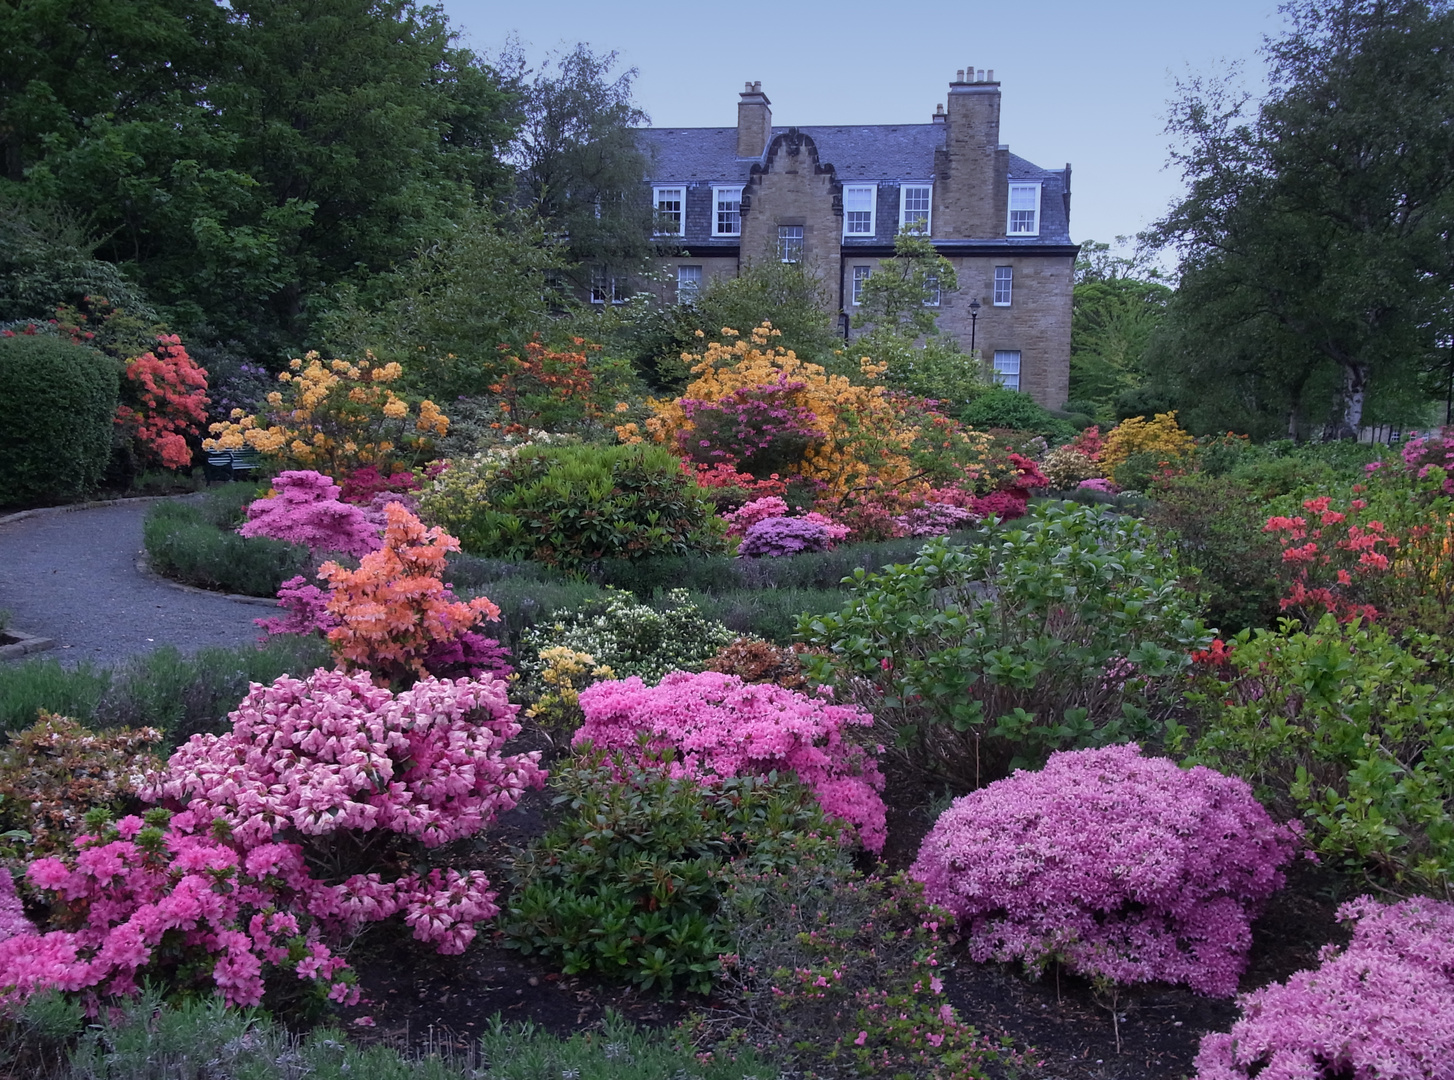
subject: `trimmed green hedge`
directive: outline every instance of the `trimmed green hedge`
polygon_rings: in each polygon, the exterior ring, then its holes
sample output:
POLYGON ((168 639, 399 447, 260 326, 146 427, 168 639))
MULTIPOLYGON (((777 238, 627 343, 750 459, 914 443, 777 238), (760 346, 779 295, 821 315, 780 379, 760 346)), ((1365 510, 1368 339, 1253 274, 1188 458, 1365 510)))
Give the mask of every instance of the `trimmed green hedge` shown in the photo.
POLYGON ((114 418, 119 392, 119 369, 113 361, 97 351, 49 334, 0 336, 0 505, 49 503, 82 497, 96 488, 105 471, 111 453, 114 418))

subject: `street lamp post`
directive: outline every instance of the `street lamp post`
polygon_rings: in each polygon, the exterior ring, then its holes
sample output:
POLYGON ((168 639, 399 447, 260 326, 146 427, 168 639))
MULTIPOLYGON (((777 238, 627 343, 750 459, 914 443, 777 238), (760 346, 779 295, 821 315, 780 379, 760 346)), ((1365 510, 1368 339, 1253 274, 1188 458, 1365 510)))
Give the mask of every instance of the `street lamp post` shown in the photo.
POLYGON ((969 307, 971 318, 971 354, 975 349, 975 342, 977 318, 981 305, 977 297, 971 300, 969 307))

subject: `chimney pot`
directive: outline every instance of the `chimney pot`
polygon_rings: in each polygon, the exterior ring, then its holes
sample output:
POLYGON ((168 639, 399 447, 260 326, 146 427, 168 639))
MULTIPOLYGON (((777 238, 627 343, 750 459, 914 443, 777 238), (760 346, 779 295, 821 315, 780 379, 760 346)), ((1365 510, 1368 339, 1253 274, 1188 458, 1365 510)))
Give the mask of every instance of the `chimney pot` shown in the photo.
POLYGON ((956 72, 955 82, 960 83, 964 82, 964 69, 958 69, 956 72))
POLYGON ((992 83, 995 81, 994 72, 992 68, 987 71, 987 81, 992 83))
POLYGON ((745 82, 744 93, 751 93, 753 90, 753 83, 749 80, 745 82))
POLYGON ((761 93, 762 87, 761 81, 754 81, 753 85, 753 89, 754 93, 761 93))
POLYGON ((983 69, 980 69, 977 73, 977 82, 985 82, 985 73, 983 69))

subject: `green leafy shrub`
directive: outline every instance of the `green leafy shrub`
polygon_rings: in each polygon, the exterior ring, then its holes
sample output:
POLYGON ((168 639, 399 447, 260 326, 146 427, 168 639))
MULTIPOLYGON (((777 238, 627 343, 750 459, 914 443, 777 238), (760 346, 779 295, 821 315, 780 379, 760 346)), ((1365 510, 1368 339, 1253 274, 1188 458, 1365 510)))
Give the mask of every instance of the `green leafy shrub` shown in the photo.
POLYGON ((1277 539, 1262 530, 1268 511, 1248 487, 1229 477, 1190 474, 1167 479, 1157 484, 1146 515, 1151 524, 1168 534, 1182 566, 1201 572, 1197 586, 1206 598, 1206 619, 1226 635, 1246 628, 1271 626, 1278 617, 1280 584, 1277 573, 1282 551, 1277 539))
POLYGON ((1405 648, 1381 627, 1339 622, 1329 614, 1310 632, 1244 632, 1234 640, 1222 666, 1214 666, 1200 695, 1197 731, 1173 728, 1172 750, 1182 748, 1195 736, 1190 760, 1245 778, 1278 817, 1303 819, 1311 847, 1355 876, 1388 887, 1446 895, 1454 882, 1454 689, 1449 680, 1450 652, 1437 635, 1411 634, 1405 648))
POLYGON ((669 592, 656 608, 643 604, 630 594, 611 590, 603 600, 557 616, 552 623, 539 622, 521 636, 521 666, 531 672, 538 664, 537 658, 543 650, 560 646, 592 656, 596 664, 611 668, 617 678, 639 677, 652 685, 670 670, 700 671, 703 663, 737 636, 730 629, 705 617, 683 590, 669 592))
POLYGON ((712 504, 666 448, 645 446, 529 446, 504 454, 483 454, 452 465, 420 499, 423 513, 458 537, 465 551, 481 556, 538 561, 577 576, 607 558, 640 559, 648 556, 725 550, 724 527, 712 512, 712 504))
MULTIPOLYGON (((1025 1063, 1021 1055, 990 1042, 959 1018, 943 996, 943 936, 954 929, 954 916, 923 901, 923 886, 900 875, 889 878, 858 873, 844 852, 818 847, 804 850, 791 869, 763 869, 746 862, 734 863, 724 876, 720 917, 733 944, 721 974, 722 991, 732 1002, 724 1012, 743 1022, 746 1040, 791 1061, 805 1075, 892 1075, 967 1080, 986 1076, 985 1066, 997 1063, 1012 1069, 1025 1063)), ((696 1021, 699 1032, 715 1032, 711 1012, 696 1021)))
POLYGON ((527 954, 541 953, 561 963, 566 974, 593 971, 665 991, 680 983, 697 992, 707 992, 731 941, 715 917, 720 903, 718 875, 735 858, 758 870, 789 869, 807 846, 832 843, 818 838, 831 830, 806 789, 774 778, 731 778, 707 787, 663 770, 593 756, 574 760, 551 776, 556 804, 568 808, 564 819, 517 858, 511 877, 515 885, 503 924, 507 944, 527 954))
POLYGON ((1321 492, 1335 481, 1335 470, 1325 462, 1305 455, 1280 457, 1254 456, 1235 465, 1228 474, 1231 479, 1242 484, 1258 498, 1264 501, 1301 492, 1321 492))
POLYGON ((1001 387, 995 387, 979 395, 958 413, 958 419, 973 428, 983 430, 995 428, 1029 432, 1043 436, 1054 444, 1067 442, 1076 436, 1078 429, 1067 421, 1056 418, 1027 394, 1001 387))
MULTIPOLYGON (((604 604, 610 596, 609 592, 589 583, 577 581, 544 581, 522 576, 510 576, 484 586, 482 591, 501 609, 499 622, 489 624, 489 632, 519 656, 525 644, 525 635, 534 628, 542 625, 551 626, 564 614, 604 604)), ((468 599, 475 590, 457 592, 460 599, 468 599)))
POLYGON ((215 517, 225 512, 225 505, 198 506, 181 502, 157 503, 149 510, 143 526, 144 543, 151 569, 168 578, 203 588, 258 597, 275 597, 282 583, 298 575, 311 576, 316 564, 308 547, 263 537, 243 537, 215 523, 215 517))
POLYGON ((0 338, 0 498, 0 504, 44 503, 80 497, 94 489, 104 474, 111 453, 114 416, 118 402, 120 374, 116 363, 96 351, 49 334, 21 334, 0 338))
MULTIPOLYGON (((966 549, 933 540, 913 563, 855 575, 852 602, 838 613, 802 619, 800 634, 809 643, 830 648, 841 666, 836 678, 842 700, 859 700, 894 731, 897 743, 921 765, 977 785, 1001 776, 1009 767, 1042 761, 1051 751, 1148 738, 1159 728, 1149 711, 1189 663, 1189 651, 1209 641, 1174 559, 1159 549, 1149 529, 1134 520, 1069 503, 1037 505, 1023 526, 966 549)), ((813 677, 826 683, 836 676, 818 660, 813 677)))

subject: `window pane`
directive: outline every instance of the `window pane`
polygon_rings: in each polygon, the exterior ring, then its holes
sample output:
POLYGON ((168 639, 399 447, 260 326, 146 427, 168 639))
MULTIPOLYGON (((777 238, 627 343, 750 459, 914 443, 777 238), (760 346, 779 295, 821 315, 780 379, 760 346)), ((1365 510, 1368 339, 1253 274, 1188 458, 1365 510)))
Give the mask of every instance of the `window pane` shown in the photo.
POLYGON ((923 306, 940 306, 942 293, 939 284, 938 276, 933 275, 926 275, 925 280, 926 295, 923 301, 923 306))
POLYGON ((996 380, 999 384, 1009 389, 1018 390, 1020 386, 1020 377, 1021 355, 1020 351, 995 351, 993 361, 994 371, 996 380))
POLYGON ((788 263, 795 263, 801 260, 803 249, 803 226, 780 226, 778 230, 779 244, 779 254, 781 261, 788 263))
POLYGON ((702 283, 702 267, 682 265, 677 267, 677 297, 679 302, 689 302, 696 299, 700 292, 702 283))
POLYGON ((874 190, 871 186, 844 187, 843 203, 845 211, 871 211, 874 190))
POLYGON ((1037 187, 1030 185, 1012 185, 1010 189, 1010 209, 1027 209, 1033 211, 1036 206, 1037 187))
POLYGON ((1010 306, 1012 299, 1013 271, 1012 267, 995 267, 993 303, 998 306, 1010 306))
POLYGON ((872 271, 871 266, 853 266, 852 303, 856 306, 862 302, 863 287, 872 271))
POLYGON ((872 214, 868 211, 851 211, 846 213, 847 225, 846 231, 850 234, 872 234, 872 214))
POLYGON ((716 201, 714 231, 715 235, 740 235, 741 227, 741 188, 728 188, 716 190, 716 201))
POLYGON ((684 190, 680 188, 666 188, 656 190, 657 229, 664 234, 682 234, 684 190))

